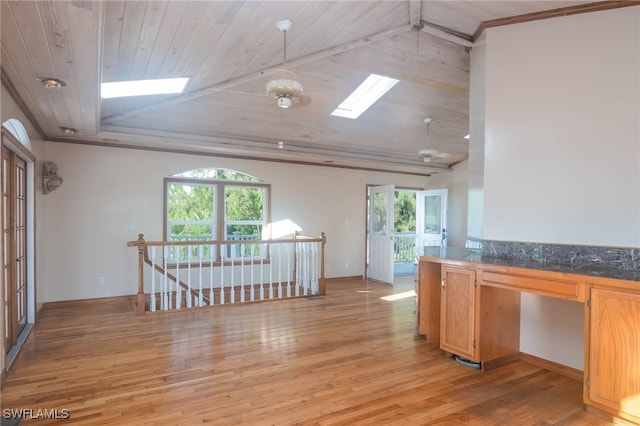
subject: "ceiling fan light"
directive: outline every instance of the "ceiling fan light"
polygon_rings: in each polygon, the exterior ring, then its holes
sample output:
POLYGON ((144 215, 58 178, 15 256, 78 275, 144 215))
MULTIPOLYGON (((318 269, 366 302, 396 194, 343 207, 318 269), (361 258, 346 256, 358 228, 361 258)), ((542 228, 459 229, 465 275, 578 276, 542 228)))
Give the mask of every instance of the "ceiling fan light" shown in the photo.
POLYGON ((285 109, 290 108, 292 104, 292 99, 288 96, 284 95, 279 97, 278 96, 277 103, 278 107, 285 109))
POLYGON ((435 149, 422 149, 418 151, 418 154, 423 157, 427 157, 432 156, 437 154, 439 152, 435 149))
POLYGON ((266 87, 266 91, 268 95, 276 99, 284 94, 299 93, 303 93, 303 88, 302 84, 297 81, 289 79, 275 79, 268 82, 266 87))

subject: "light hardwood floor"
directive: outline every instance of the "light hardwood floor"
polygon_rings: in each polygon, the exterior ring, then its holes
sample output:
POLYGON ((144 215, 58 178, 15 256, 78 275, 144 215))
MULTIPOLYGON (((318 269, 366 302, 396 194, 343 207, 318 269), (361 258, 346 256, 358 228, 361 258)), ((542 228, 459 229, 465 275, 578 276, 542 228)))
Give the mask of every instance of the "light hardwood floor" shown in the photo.
POLYGON ((583 409, 581 383, 520 361, 485 373, 459 365, 417 334, 413 297, 387 301, 380 297, 413 289, 412 279, 393 287, 362 280, 328 282, 327 296, 264 303, 186 310, 178 313, 135 315, 131 304, 119 299, 101 303, 69 303, 47 306, 2 390, 2 408, 69 409, 69 421, 36 421, 40 424, 133 424, 192 425, 204 423, 227 425, 353 424, 410 425, 443 424, 496 425, 596 425, 615 424, 597 411, 583 409))

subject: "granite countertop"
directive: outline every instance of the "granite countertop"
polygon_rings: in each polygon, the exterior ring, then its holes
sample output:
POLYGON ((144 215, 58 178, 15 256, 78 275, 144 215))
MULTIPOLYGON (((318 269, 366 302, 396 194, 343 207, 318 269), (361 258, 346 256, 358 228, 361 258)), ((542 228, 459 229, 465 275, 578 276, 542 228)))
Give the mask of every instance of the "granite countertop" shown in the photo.
POLYGON ((499 258, 482 255, 476 250, 451 247, 428 246, 423 248, 423 256, 431 257, 450 260, 504 266, 565 273, 588 276, 640 282, 640 270, 635 269, 629 270, 610 268, 600 266, 580 265, 564 264, 566 263, 543 262, 528 260, 499 258))

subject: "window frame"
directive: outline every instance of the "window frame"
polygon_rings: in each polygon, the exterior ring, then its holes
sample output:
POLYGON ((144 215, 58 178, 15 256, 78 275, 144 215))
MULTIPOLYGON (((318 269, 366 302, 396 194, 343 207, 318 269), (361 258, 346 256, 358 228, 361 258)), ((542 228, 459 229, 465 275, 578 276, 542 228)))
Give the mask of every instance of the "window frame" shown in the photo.
MULTIPOLYGON (((168 194, 168 189, 171 184, 189 184, 214 187, 214 218, 212 229, 215 236, 214 240, 226 240, 227 221, 226 217, 225 190, 228 187, 239 187, 263 189, 264 193, 263 198, 263 219, 261 223, 263 230, 269 230, 268 226, 271 222, 271 185, 262 182, 250 181, 223 180, 179 177, 174 176, 163 178, 163 241, 170 241, 170 234, 168 194)), ((221 251, 218 247, 216 251, 216 258, 213 263, 214 266, 231 264, 232 260, 225 257, 224 264, 221 260, 221 251)), ((260 260, 265 263, 270 261, 269 250, 268 245, 261 257, 251 257, 248 259, 260 260)), ((173 261, 168 263, 172 266, 179 264, 181 266, 186 263, 173 261)), ((265 239, 269 239, 268 234, 265 239)), ((233 223, 237 221, 229 221, 233 223)), ((208 260, 207 264, 211 264, 208 260)))

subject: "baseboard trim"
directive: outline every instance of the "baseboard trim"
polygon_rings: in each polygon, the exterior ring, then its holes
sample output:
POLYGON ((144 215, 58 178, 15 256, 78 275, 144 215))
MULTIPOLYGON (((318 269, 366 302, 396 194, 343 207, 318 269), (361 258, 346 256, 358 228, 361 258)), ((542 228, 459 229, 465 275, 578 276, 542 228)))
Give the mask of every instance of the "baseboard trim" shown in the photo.
POLYGON ((359 280, 363 280, 364 279, 362 275, 356 275, 352 276, 336 277, 329 278, 325 278, 325 282, 347 281, 359 280))
POLYGON ((553 372, 576 380, 582 382, 584 378, 584 374, 583 371, 567 366, 548 360, 529 354, 524 353, 520 353, 520 358, 524 361, 536 366, 553 372))
POLYGON ((98 302, 127 301, 136 302, 137 298, 137 295, 121 295, 123 296, 101 297, 97 298, 79 299, 45 302, 40 310, 40 311, 44 312, 48 309, 54 308, 61 309, 87 304, 94 304, 98 302))
POLYGON ((482 371, 486 371, 494 369, 520 360, 520 355, 519 351, 514 353, 510 354, 488 361, 482 362, 481 365, 482 371))

